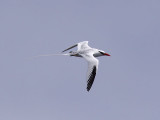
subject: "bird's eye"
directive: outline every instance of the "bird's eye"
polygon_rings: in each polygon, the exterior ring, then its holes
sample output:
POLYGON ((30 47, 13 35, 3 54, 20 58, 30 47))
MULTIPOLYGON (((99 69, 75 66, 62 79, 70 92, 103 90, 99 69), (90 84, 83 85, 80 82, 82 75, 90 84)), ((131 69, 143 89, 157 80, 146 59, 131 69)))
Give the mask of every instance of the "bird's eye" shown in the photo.
POLYGON ((103 56, 104 54, 104 53, 100 51, 99 51, 103 56))

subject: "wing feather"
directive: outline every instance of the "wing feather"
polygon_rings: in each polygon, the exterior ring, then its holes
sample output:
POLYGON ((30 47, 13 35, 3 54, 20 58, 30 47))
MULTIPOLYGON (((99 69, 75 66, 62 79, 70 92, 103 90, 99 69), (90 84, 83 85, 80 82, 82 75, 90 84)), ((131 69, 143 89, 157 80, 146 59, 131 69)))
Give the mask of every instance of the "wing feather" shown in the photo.
POLYGON ((78 47, 78 50, 87 49, 91 48, 88 46, 88 41, 82 41, 84 42, 80 42, 62 51, 63 52, 64 52, 71 49, 75 47, 78 47))
POLYGON ((84 41, 79 43, 78 44, 78 52, 79 50, 90 49, 89 45, 88 47, 88 41, 84 41))
POLYGON ((74 45, 62 51, 63 52, 64 52, 77 46, 77 45, 78 44, 74 45))
POLYGON ((87 54, 83 55, 85 54, 81 55, 87 60, 88 64, 87 79, 87 90, 88 92, 91 88, 93 84, 96 74, 96 73, 98 69, 98 61, 99 63, 98 59, 97 59, 92 55, 94 54, 89 53, 91 54, 87 54))
POLYGON ((95 78, 96 74, 96 66, 93 66, 93 69, 89 76, 88 80, 87 81, 87 90, 88 92, 91 88, 95 78))

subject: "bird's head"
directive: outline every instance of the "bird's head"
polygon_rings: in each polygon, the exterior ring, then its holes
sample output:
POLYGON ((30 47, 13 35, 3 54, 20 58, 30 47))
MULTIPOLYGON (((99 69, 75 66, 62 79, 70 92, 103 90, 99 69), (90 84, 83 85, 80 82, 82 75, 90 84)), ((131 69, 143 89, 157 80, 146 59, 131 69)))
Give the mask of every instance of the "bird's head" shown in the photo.
POLYGON ((104 56, 112 56, 110 54, 106 53, 105 52, 100 50, 99 53, 100 53, 104 56))

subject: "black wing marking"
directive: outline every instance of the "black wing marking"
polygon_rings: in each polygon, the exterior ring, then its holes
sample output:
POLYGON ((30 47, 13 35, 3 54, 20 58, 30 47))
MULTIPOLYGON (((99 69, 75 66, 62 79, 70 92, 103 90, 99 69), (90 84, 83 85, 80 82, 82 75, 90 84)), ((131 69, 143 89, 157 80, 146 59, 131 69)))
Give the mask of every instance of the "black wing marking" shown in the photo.
POLYGON ((63 52, 64 52, 77 46, 77 45, 78 44, 74 45, 62 51, 63 52))
POLYGON ((88 92, 91 88, 95 78, 96 74, 96 66, 93 66, 93 69, 89 76, 89 78, 87 82, 87 90, 88 92))

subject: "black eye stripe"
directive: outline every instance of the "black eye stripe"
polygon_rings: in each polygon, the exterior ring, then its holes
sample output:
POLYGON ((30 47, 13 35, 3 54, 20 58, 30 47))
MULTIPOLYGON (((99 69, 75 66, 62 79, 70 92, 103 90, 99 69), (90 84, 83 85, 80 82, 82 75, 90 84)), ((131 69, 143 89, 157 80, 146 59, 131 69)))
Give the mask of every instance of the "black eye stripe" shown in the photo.
POLYGON ((104 53, 100 51, 99 51, 103 56, 104 54, 104 53))

